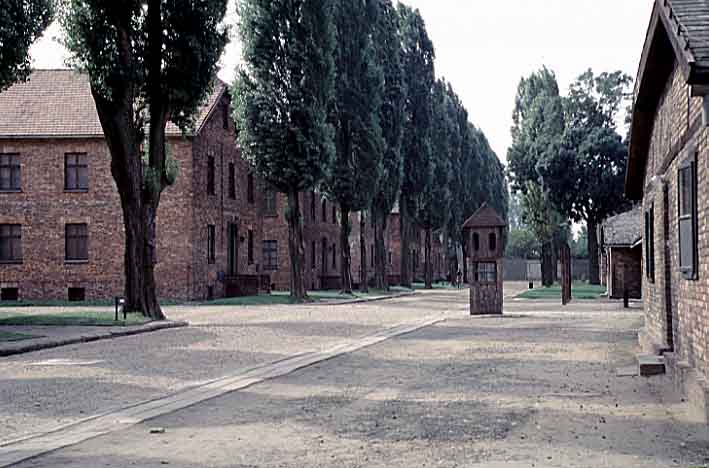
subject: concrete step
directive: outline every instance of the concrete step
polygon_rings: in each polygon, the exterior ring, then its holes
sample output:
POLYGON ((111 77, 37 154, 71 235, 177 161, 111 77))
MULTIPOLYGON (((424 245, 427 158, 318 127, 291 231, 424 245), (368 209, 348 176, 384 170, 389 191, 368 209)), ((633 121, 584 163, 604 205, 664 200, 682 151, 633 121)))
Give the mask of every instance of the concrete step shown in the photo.
POLYGON ((665 374, 666 371, 665 366, 665 360, 663 356, 647 355, 638 356, 639 372, 641 376, 652 376, 665 374))

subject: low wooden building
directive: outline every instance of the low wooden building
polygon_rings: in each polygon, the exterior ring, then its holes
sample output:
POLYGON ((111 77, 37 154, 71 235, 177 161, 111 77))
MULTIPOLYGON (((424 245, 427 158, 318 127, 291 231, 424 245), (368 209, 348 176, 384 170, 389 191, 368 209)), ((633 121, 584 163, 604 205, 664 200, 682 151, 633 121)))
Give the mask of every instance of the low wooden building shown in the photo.
POLYGON ((643 221, 642 208, 638 207, 627 212, 612 217, 603 222, 600 228, 599 242, 601 250, 600 254, 601 276, 602 284, 607 287, 608 296, 613 299, 623 299, 627 290, 629 298, 638 299, 642 298, 642 239, 643 221))

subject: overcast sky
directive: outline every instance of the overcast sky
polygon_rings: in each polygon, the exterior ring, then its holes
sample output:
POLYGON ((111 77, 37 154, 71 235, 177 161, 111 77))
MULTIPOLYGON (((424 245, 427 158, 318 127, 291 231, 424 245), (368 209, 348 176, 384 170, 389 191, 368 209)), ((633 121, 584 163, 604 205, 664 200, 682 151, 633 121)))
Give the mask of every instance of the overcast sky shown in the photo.
MULTIPOLYGON (((505 161, 510 139, 511 116, 517 85, 520 79, 544 65, 555 71, 563 93, 575 77, 591 66, 596 72, 622 70, 635 77, 652 7, 653 0, 406 0, 409 5, 420 9, 436 49, 436 72, 451 82, 469 110, 471 121, 485 132, 498 156, 505 161)), ((36 68, 57 68, 63 66, 67 54, 55 40, 60 33, 58 26, 54 25, 32 49, 36 68)), ((238 42, 232 41, 222 61, 223 67, 220 76, 229 81, 240 55, 238 42)))

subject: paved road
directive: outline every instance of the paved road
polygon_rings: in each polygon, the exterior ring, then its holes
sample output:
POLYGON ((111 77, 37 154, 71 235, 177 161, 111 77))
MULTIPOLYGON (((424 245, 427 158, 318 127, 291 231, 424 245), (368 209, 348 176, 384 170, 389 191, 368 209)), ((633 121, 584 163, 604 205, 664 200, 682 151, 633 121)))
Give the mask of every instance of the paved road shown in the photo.
POLYGON ((319 350, 347 339, 373 333, 381 329, 416 320, 434 313, 448 312, 454 315, 464 314, 466 291, 448 291, 442 290, 413 297, 364 304, 336 306, 218 307, 173 307, 166 310, 171 319, 190 321, 190 328, 69 346, 0 360, 0 443, 42 432, 92 416, 147 400, 163 397, 224 376, 300 353, 319 350))

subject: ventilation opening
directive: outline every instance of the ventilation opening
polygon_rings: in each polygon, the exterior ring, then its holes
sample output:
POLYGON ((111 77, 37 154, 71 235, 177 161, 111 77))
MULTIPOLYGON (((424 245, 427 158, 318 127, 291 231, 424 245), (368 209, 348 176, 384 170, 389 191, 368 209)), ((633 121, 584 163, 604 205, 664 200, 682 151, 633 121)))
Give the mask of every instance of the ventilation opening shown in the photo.
POLYGON ((81 302, 85 301, 85 289, 83 288, 68 288, 68 300, 71 302, 81 302))
POLYGON ((2 288, 0 291, 0 301, 19 301, 19 288, 2 288))

